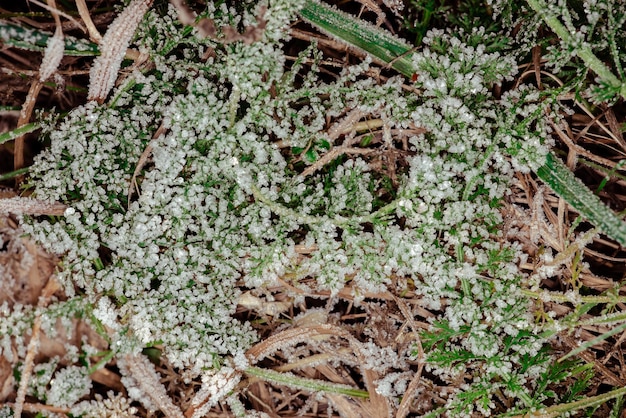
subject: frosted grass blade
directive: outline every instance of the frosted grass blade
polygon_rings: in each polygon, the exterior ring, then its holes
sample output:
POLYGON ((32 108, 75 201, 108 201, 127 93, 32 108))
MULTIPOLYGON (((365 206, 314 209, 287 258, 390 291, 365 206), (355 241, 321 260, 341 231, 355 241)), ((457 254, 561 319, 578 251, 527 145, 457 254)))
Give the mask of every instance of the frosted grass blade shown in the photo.
MULTIPOLYGON (((0 40, 3 45, 34 51, 45 51, 49 38, 53 37, 54 34, 27 28, 6 21, 0 20, 0 40)), ((64 51, 64 55, 73 56, 95 56, 100 54, 99 50, 97 45, 88 41, 68 36, 64 36, 64 40, 65 46, 64 51)))
POLYGON ((337 9, 321 3, 315 0, 309 0, 299 12, 300 16, 306 21, 315 26, 328 35, 351 46, 361 50, 386 63, 391 63, 392 67, 407 77, 411 77, 414 72, 411 57, 411 46, 403 40, 380 28, 356 18, 337 9))
POLYGON ((541 409, 541 415, 533 415, 536 416, 547 417, 568 416, 568 413, 579 410, 598 406, 604 404, 610 400, 623 396, 626 392, 626 387, 622 387, 612 391, 591 397, 587 397, 568 403, 555 405, 547 408, 541 409))
POLYGON ((548 153, 546 157, 546 164, 538 169, 536 174, 547 184, 551 187, 554 192, 564 199, 575 209, 608 236, 620 243, 622 246, 626 246, 626 223, 621 219, 609 208, 578 179, 574 175, 563 162, 551 153, 548 153))
POLYGON ((277 372, 273 370, 256 367, 248 367, 245 371, 246 374, 257 377, 269 382, 286 385, 290 387, 297 388, 314 392, 323 392, 340 394, 357 398, 368 398, 369 394, 367 391, 339 384, 313 379, 304 378, 285 372, 277 372))
POLYGON ((0 144, 13 140, 16 138, 39 129, 42 126, 38 123, 29 123, 13 130, 6 132, 0 134, 0 144))

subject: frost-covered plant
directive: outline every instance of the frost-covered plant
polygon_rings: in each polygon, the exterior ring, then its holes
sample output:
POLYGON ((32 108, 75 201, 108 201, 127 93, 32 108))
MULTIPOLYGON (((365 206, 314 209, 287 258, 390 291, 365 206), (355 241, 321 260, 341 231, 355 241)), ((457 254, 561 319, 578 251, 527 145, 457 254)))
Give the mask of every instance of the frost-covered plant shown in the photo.
POLYGON ((620 50, 626 39, 623 28, 626 21, 626 13, 621 3, 611 0, 559 1, 529 0, 518 2, 507 0, 490 0, 489 3, 494 7, 495 17, 507 19, 508 28, 523 27, 519 32, 525 34, 519 41, 532 47, 538 41, 528 34, 538 33, 539 26, 543 24, 556 35, 554 42, 545 42, 547 65, 562 76, 572 88, 582 92, 597 102, 613 102, 626 95, 624 65, 626 61, 626 55, 620 50), (590 71, 593 82, 585 81, 590 71))
MULTIPOLYGON (((515 75, 516 61, 468 40, 480 38, 480 29, 465 38, 434 30, 424 38, 425 48, 413 57, 419 92, 403 89, 403 78, 394 77, 381 84, 366 74, 371 62, 345 68, 334 81, 323 81, 318 71, 320 55, 313 47, 302 52, 290 68, 281 48, 300 2, 274 0, 266 7, 250 7, 242 12, 210 6, 201 16, 219 25, 254 24, 263 10, 264 34, 257 42, 220 42, 219 34, 208 38, 192 33, 175 21, 173 8, 165 17, 149 11, 134 42, 155 63, 152 71, 133 71, 104 104, 86 103, 44 131, 52 145, 37 158, 30 174, 37 199, 67 203, 66 215, 57 219, 25 219, 23 228, 51 252, 64 256, 59 278, 70 301, 83 302, 93 325, 106 330, 111 350, 120 358, 158 344, 170 363, 191 380, 242 356, 257 337, 249 324, 233 319, 240 283, 257 290, 289 278, 295 287, 304 287, 302 279, 314 277, 316 289, 338 293, 350 280, 357 302, 367 293, 391 289, 394 278, 413 283, 426 306, 442 314, 425 341, 429 372, 445 383, 463 381, 460 391, 448 395, 446 408, 453 414, 490 413, 495 396, 504 393, 522 406, 533 407, 527 382, 546 370, 541 360, 530 368, 521 367, 527 358, 539 355, 544 341, 534 334, 527 300, 520 292, 523 276, 516 266, 522 251, 502 239, 500 205, 515 171, 535 170, 544 160, 547 142, 535 91, 526 87, 494 99, 490 87, 515 75), (357 139, 357 121, 379 120, 383 127, 374 149, 357 139), (383 156, 400 155, 401 164, 390 163, 383 156), (305 71, 305 60, 315 64, 305 71), (306 257, 297 248, 307 248, 306 257)), ((57 373, 60 378, 78 373, 71 366, 57 373)), ((71 406, 70 400, 56 396, 57 404, 71 406)), ((393 370, 394 365, 381 364, 379 370, 393 370)))
POLYGON ((69 366, 56 372, 52 381, 51 386, 47 394, 49 405, 68 407, 74 405, 81 398, 89 393, 91 389, 91 380, 88 372, 85 367, 69 366))

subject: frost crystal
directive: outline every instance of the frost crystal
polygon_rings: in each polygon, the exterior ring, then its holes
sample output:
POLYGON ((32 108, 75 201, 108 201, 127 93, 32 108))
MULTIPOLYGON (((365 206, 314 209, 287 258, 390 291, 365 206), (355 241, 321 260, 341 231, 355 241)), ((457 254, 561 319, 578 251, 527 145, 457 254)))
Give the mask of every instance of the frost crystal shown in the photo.
POLYGON ((83 367, 69 366, 58 371, 51 382, 47 397, 49 403, 54 406, 67 407, 73 405, 82 397, 88 394, 91 389, 91 380, 86 369, 83 367))

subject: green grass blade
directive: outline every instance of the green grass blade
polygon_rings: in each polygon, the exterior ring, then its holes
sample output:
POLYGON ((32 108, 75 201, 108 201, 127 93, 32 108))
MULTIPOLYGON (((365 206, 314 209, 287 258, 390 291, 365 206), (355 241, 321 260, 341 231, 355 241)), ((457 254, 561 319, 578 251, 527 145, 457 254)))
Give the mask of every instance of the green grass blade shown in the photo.
POLYGON ((289 373, 285 373, 277 372, 273 370, 256 367, 248 367, 245 371, 246 374, 260 378, 266 381, 283 385, 293 388, 297 388, 318 393, 322 392, 340 394, 358 398, 368 398, 370 394, 366 391, 348 386, 319 380, 300 377, 289 373))
POLYGON ((612 399, 618 398, 626 394, 626 387, 622 387, 606 393, 592 397, 588 397, 569 403, 556 405, 540 410, 541 415, 535 415, 533 416, 550 417, 563 416, 564 414, 579 410, 597 406, 605 403, 612 399))
POLYGON ((8 173, 0 174, 0 181, 4 181, 9 180, 18 176, 20 176, 28 173, 30 169, 30 167, 26 167, 19 169, 8 173))
POLYGON ((6 132, 0 134, 0 144, 13 140, 18 137, 34 131, 40 128, 40 123, 29 123, 13 130, 6 132))
POLYGON ((575 209, 608 236, 618 242, 623 246, 626 246, 626 223, 621 219, 609 208, 578 179, 574 175, 554 154, 548 153, 546 157, 546 164, 537 170, 537 175, 547 184, 551 187, 554 192, 564 199, 575 209))
POLYGON ((407 77, 412 77, 414 70, 411 55, 412 47, 403 40, 380 28, 356 18, 337 9, 321 3, 315 0, 308 0, 299 13, 303 19, 332 37, 368 53, 374 57, 385 63, 391 63, 392 67, 407 77))
POLYGON ((610 337, 625 330, 626 330, 626 323, 624 323, 607 332, 602 334, 597 337, 590 340, 581 345, 564 356, 558 359, 559 362, 576 355, 584 351, 588 348, 600 343, 610 337))
MULTIPOLYGON (((3 45, 34 51, 44 51, 47 45, 49 39, 54 34, 27 28, 5 21, 0 20, 0 40, 3 45)), ((64 54, 71 56, 94 56, 100 54, 98 45, 87 41, 69 36, 64 36, 65 46, 64 54)))

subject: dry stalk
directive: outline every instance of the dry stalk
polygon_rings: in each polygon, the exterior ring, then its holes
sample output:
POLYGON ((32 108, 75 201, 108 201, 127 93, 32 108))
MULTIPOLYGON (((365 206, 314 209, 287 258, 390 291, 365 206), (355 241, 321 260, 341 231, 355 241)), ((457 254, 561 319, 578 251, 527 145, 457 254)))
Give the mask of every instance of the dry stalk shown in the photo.
MULTIPOLYGON (((48 6, 35 0, 34 3, 49 10, 52 14, 55 21, 56 29, 54 35, 49 39, 40 68, 39 78, 33 81, 21 109, 17 127, 18 128, 28 123, 31 117, 37 98, 45 80, 46 80, 57 70, 64 53, 64 47, 63 36, 59 14, 65 15, 57 9, 55 0, 48 0, 48 6)), ((25 136, 23 135, 15 139, 14 146, 14 171, 24 167, 24 146, 25 136)), ((16 183, 21 182, 23 176, 16 177, 16 183)))
MULTIPOLYGON (((594 365, 594 367, 600 374, 608 384, 618 387, 622 387, 626 386, 626 381, 620 378, 612 372, 606 366, 596 359, 594 355, 589 351, 584 351, 577 355, 582 358, 586 362, 594 365)), ((559 336, 570 348, 574 349, 580 346, 579 342, 565 332, 559 333, 559 336)))
POLYGON ((544 193, 547 193, 546 188, 542 186, 537 188, 535 194, 530 203, 532 214, 530 234, 531 241, 536 243, 540 240, 554 249, 559 252, 563 250, 562 241, 556 234, 553 227, 558 221, 557 216, 550 209, 549 204, 545 202, 544 193))
POLYGON ((68 206, 59 202, 50 203, 35 199, 26 197, 13 197, 11 198, 0 199, 0 214, 5 213, 12 213, 18 215, 38 215, 63 216, 68 206))
MULTIPOLYGON (((336 147, 332 149, 313 164, 305 169, 301 174, 304 178, 315 172, 339 156, 345 153, 349 150, 363 154, 371 152, 371 150, 364 149, 350 148, 353 142, 349 139, 345 140, 341 147, 336 147)), ((340 121, 334 124, 328 131, 328 139, 331 144, 342 135, 355 132, 354 126, 365 114, 359 109, 353 109, 340 121)))
MULTIPOLYGON (((307 342, 324 340, 334 337, 342 338, 348 342, 352 351, 357 358, 359 364, 366 364, 366 360, 363 353, 364 351, 361 343, 349 333, 338 326, 327 324, 321 324, 317 325, 312 325, 300 326, 296 328, 283 331, 268 338, 249 349, 245 354, 251 364, 255 364, 262 359, 285 347, 292 346, 300 343, 307 342)), ((389 406, 387 399, 376 392, 376 386, 375 382, 378 378, 378 374, 372 370, 368 369, 363 369, 361 373, 369 394, 369 400, 360 402, 362 412, 361 416, 372 417, 382 417, 390 415, 389 406)))
POLYGON ((191 401, 191 405, 184 413, 185 418, 199 418, 204 417, 215 404, 220 400, 224 398, 231 392, 238 381, 241 374, 240 372, 228 367, 224 367, 213 374, 204 376, 202 385, 191 401))
MULTIPOLYGON (((549 124, 553 130, 558 136, 568 147, 571 153, 579 154, 606 167, 615 168, 616 163, 608 159, 598 156, 591 152, 574 143, 570 137, 566 134, 560 126, 556 124, 550 119, 547 120, 549 124)), ((568 162, 569 164, 569 157, 568 162)))
POLYGON ((339 327, 327 324, 320 324, 322 325, 303 326, 283 331, 271 336, 252 347, 246 351, 246 356, 251 364, 255 364, 264 358, 285 347, 296 344, 306 342, 324 340, 334 336, 346 339, 350 341, 354 340, 358 343, 351 335, 339 327))
POLYGON ((340 412, 340 416, 347 417, 363 417, 363 412, 358 406, 353 403, 344 395, 328 393, 326 396, 332 405, 334 409, 340 412))
MULTIPOLYGON (((17 127, 18 128, 28 123, 32 114, 36 101, 36 99, 43 85, 43 83, 38 79, 33 81, 20 111, 20 115, 18 120, 17 127)), ((14 144, 14 171, 24 167, 24 146, 25 136, 23 135, 16 138, 14 144)), ((16 178, 16 183, 20 183, 22 179, 22 175, 16 178)))
MULTIPOLYGON (((283 289, 287 290, 295 294, 313 297, 321 297, 326 298, 331 296, 331 291, 309 291, 293 286, 293 284, 280 278, 278 280, 283 289)), ((371 292, 363 292, 359 295, 365 298, 388 300, 392 300, 392 296, 390 292, 381 292, 377 293, 371 292)), ((336 296, 349 301, 354 300, 355 296, 349 287, 344 287, 338 292, 336 296)))
MULTIPOLYGON (((23 407, 23 411, 34 413, 38 413, 65 414, 65 415, 69 414, 70 410, 69 408, 62 407, 58 407, 36 403, 24 403, 23 407)), ((15 409, 15 404, 8 403, 7 405, 15 409)))
POLYGON ((101 46, 101 55, 95 60, 90 72, 90 81, 88 99, 103 103, 115 83, 124 56, 137 27, 141 21, 144 15, 152 4, 152 0, 133 0, 118 16, 112 23, 102 39, 101 46))
POLYGON ((376 26, 380 26, 386 19, 385 15, 381 8, 375 1, 371 0, 357 0, 357 2, 361 4, 361 9, 358 15, 360 19, 362 13, 367 9, 377 15, 376 26))
POLYGON ((102 37, 92 20, 90 15, 89 10, 84 0, 75 0, 78 12, 81 18, 85 24, 91 40, 99 44, 102 42, 102 37))
POLYGON ((396 418, 405 418, 410 412, 410 406, 416 394, 420 381, 426 358, 418 332, 420 327, 415 323, 413 315, 405 301, 397 297, 394 297, 397 305, 405 318, 405 320, 413 330, 413 339, 416 343, 418 351, 418 369, 417 371, 411 380, 396 413, 396 418))
POLYGON ((319 368, 322 363, 327 363, 337 359, 337 357, 344 357, 344 358, 353 354, 350 348, 340 348, 331 352, 311 355, 305 358, 290 362, 274 368, 274 370, 281 372, 289 372, 293 370, 302 369, 306 367, 312 367, 319 368))
POLYGON ((623 137, 622 128, 617 118, 613 109, 609 107, 604 110, 604 115, 607 122, 609 126, 610 131, 614 134, 614 140, 619 144, 622 150, 626 150, 626 143, 623 137))
POLYGON ((342 145, 342 146, 333 148, 325 154, 318 160, 312 165, 306 168, 301 174, 303 178, 308 176, 312 174, 334 160, 338 157, 344 154, 355 154, 366 155, 375 152, 375 150, 369 149, 356 148, 342 145))
POLYGON ((134 380, 141 391, 168 418, 184 418, 182 411, 176 406, 168 395, 166 390, 159 380, 159 376, 151 362, 144 355, 138 355, 128 354, 123 359, 123 363, 119 365, 126 370, 125 374, 134 380))
POLYGON ((165 133, 167 129, 161 124, 144 150, 141 155, 138 161, 132 176, 129 187, 128 192, 128 203, 130 203, 133 191, 133 187, 136 191, 139 195, 139 188, 136 182, 136 179, 142 169, 148 161, 152 152, 155 142, 159 137, 165 133))
MULTIPOLYGON (((294 38, 317 44, 319 48, 324 47, 340 52, 347 51, 349 47, 345 44, 335 40, 326 38, 322 38, 319 34, 295 28, 290 28, 290 36, 294 38)), ((363 52, 361 52, 356 54, 359 56, 364 56, 363 52)))
POLYGON ((41 2, 37 0, 28 0, 29 2, 34 4, 47 10, 50 11, 54 18, 55 15, 63 17, 75 24, 76 27, 80 29, 84 32, 86 32, 85 28, 80 24, 80 22, 75 19, 70 15, 58 9, 54 3, 54 2, 47 4, 41 2))
MULTIPOLYGON (((28 386, 33 370, 35 357, 39 348, 39 342, 41 334, 41 312, 39 312, 35 318, 29 343, 24 361, 24 366, 21 373, 20 385, 18 389, 14 408, 13 412, 13 416, 19 418, 24 408, 25 399, 28 386)), ((45 308, 48 304, 52 295, 60 289, 60 285, 52 276, 42 291, 37 307, 41 309, 45 308)))

